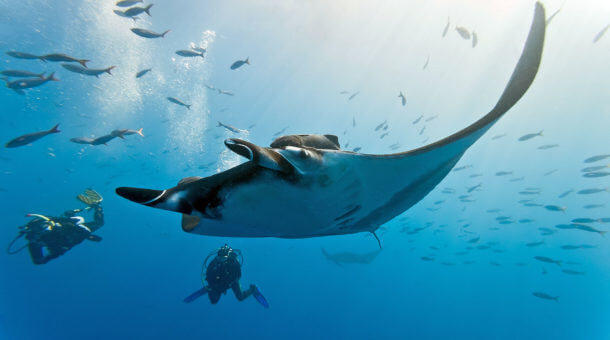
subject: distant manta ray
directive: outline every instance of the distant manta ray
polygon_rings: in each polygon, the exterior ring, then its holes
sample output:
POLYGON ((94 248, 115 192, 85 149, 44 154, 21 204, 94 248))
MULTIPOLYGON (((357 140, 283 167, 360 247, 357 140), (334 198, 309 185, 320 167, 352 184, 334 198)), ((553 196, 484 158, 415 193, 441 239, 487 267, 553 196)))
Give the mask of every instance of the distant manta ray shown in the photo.
POLYGON ((545 11, 541 4, 537 3, 531 28, 523 51, 509 82, 498 102, 490 112, 470 126, 437 142, 406 152, 384 155, 361 154, 339 149, 338 137, 330 135, 296 135, 280 137, 268 147, 261 147, 241 139, 227 139, 224 144, 231 150, 250 160, 245 163, 206 178, 192 177, 181 180, 177 186, 164 190, 156 190, 122 187, 116 189, 117 194, 129 200, 148 206, 183 213, 182 228, 186 232, 204 235, 231 237, 265 237, 298 238, 371 232, 419 202, 441 182, 469 148, 523 96, 534 80, 540 64, 545 36, 545 11))

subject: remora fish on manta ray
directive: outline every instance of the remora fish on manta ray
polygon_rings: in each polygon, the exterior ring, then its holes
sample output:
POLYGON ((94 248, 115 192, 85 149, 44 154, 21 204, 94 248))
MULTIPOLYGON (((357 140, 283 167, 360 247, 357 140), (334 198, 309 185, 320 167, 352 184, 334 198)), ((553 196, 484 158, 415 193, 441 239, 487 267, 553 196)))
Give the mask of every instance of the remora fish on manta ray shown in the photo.
POLYGON ((541 4, 537 2, 532 25, 523 52, 501 97, 493 109, 483 117, 468 127, 435 143, 406 152, 384 155, 361 154, 339 149, 337 138, 317 135, 284 136, 281 143, 275 143, 270 147, 261 147, 241 139, 229 139, 224 142, 226 146, 249 161, 220 173, 205 178, 193 177, 182 179, 175 187, 163 190, 120 187, 116 189, 117 194, 127 199, 147 206, 182 213, 182 230, 196 234, 229 237, 264 237, 301 238, 375 231, 379 227, 405 211, 421 200, 441 182, 469 148, 523 96, 534 80, 541 60, 545 34, 545 11, 541 4))

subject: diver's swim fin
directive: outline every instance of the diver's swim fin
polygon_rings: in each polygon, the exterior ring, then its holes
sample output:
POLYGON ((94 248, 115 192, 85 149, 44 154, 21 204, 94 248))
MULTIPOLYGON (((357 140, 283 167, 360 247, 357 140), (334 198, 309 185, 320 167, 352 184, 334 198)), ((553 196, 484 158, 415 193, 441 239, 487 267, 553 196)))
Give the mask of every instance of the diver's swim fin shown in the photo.
POLYGON ((204 295, 208 292, 206 287, 204 287, 200 289, 188 296, 183 300, 185 303, 189 303, 200 297, 204 295))
POLYGON ((84 203, 88 205, 98 204, 102 202, 103 199, 101 195, 94 190, 92 189, 86 189, 83 194, 78 194, 77 199, 84 203))
POLYGON ((268 308, 269 308, 269 304, 265 297, 262 294, 257 286, 255 284, 253 293, 252 294, 254 297, 263 307, 268 308))

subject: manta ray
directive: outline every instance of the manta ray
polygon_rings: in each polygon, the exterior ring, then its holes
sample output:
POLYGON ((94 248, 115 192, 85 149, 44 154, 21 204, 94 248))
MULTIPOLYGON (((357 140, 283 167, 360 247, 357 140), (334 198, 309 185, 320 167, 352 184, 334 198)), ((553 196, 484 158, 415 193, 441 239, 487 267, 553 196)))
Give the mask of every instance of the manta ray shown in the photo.
POLYGON ((118 187, 115 193, 129 200, 151 207, 182 213, 182 228, 185 232, 204 235, 230 237, 260 237, 301 238, 369 232, 374 233, 377 228, 401 214, 420 201, 443 180, 468 149, 510 109, 520 100, 532 83, 540 66, 545 34, 545 11, 541 4, 537 2, 532 24, 522 54, 502 95, 491 111, 468 127, 434 143, 410 151, 381 155, 356 153, 340 149, 338 138, 332 135, 292 135, 278 138, 268 147, 262 147, 241 139, 229 139, 224 142, 230 150, 248 159, 244 163, 208 177, 191 177, 183 179, 174 187, 164 190, 156 190, 126 187, 118 187))

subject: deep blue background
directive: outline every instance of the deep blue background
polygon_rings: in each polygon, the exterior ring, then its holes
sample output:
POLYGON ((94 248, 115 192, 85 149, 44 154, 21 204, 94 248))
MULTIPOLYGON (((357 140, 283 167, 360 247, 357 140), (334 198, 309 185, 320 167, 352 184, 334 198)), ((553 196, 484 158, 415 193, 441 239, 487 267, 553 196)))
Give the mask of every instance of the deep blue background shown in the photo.
MULTIPOLYGON (((369 153, 389 153, 388 145, 399 142, 403 151, 437 140, 473 122, 495 104, 517 60, 531 20, 533 2, 419 2, 313 1, 304 3, 288 1, 156 2, 148 16, 134 25, 160 31, 172 29, 165 39, 145 40, 130 33, 133 22, 115 15, 110 1, 1 1, 0 6, 0 51, 16 50, 38 54, 61 52, 91 60, 90 67, 117 66, 112 76, 87 77, 68 72, 56 63, 17 60, 2 53, 1 68, 56 72, 61 81, 47 84, 20 96, 7 89, 0 90, 0 138, 4 141, 60 123, 61 132, 19 149, 0 149, 1 244, 9 243, 28 213, 56 214, 81 205, 73 198, 87 186, 98 190, 105 198, 106 225, 99 232, 102 243, 85 242, 62 257, 43 266, 32 266, 27 253, 0 256, 0 337, 10 339, 155 338, 253 338, 526 338, 603 339, 610 334, 608 239, 597 234, 553 228, 576 217, 610 217, 610 194, 557 196, 568 189, 608 188, 608 178, 588 179, 581 177, 582 159, 609 152, 608 66, 610 36, 592 45, 593 36, 606 25, 610 5, 593 1, 566 4, 549 26, 542 67, 534 84, 523 100, 466 154, 458 166, 473 166, 450 174, 428 198, 378 231, 385 249, 372 264, 336 266, 321 255, 321 246, 331 252, 369 252, 378 244, 367 234, 299 240, 265 239, 230 239, 185 234, 179 227, 179 215, 132 204, 114 195, 114 188, 122 185, 161 188, 173 186, 181 177, 212 174, 242 161, 223 147, 222 140, 235 135, 215 126, 217 120, 244 129, 257 124, 241 137, 266 146, 274 133, 288 126, 285 133, 331 133, 369 153), (186 306, 180 300, 200 286, 201 264, 207 253, 227 242, 245 255, 242 284, 257 283, 272 304, 266 311, 252 299, 239 303, 229 293, 214 307, 205 298, 186 306), (116 128, 144 128, 145 138, 131 136, 96 148, 69 143, 69 137, 102 135, 116 128), (535 202, 567 206, 565 213, 521 206, 517 201, 529 198, 517 193, 530 186, 542 189, 535 202), (206 59, 183 59, 173 53, 191 43, 208 46, 206 59), (453 25, 463 25, 479 33, 479 45, 474 49, 455 32, 453 25), (454 255, 471 245, 467 241, 477 236, 492 248, 454 255), (534 223, 497 225, 498 215, 533 219, 534 223), (481 182, 482 188, 472 194, 473 203, 461 203, 457 197, 481 182), (536 261, 533 256, 547 256, 571 263, 561 267, 536 261), (204 88, 204 83, 235 92, 235 97, 221 96, 204 88), (389 136, 381 140, 373 128, 388 119, 389 136), (190 111, 165 101, 171 95, 194 105, 190 111), (253 64, 231 72, 230 63, 249 56, 253 64), (562 250, 561 244, 594 244, 596 249, 562 250), (535 290, 559 297, 559 304, 531 296, 535 290), (524 142, 516 141, 521 135, 544 130, 543 136, 524 142), (430 221, 432 226, 412 236, 400 230, 425 226, 430 221), (152 66, 153 71, 139 80, 133 77, 138 70, 152 66), (448 15, 453 23, 446 38, 440 36, 448 15), (583 277, 561 272, 562 267, 587 272, 583 277), (400 106, 398 91, 407 93, 408 106, 400 106), (421 113, 436 120, 411 124, 421 113), (540 236, 539 227, 555 229, 553 236, 540 236), (339 91, 361 92, 350 102, 339 91), (559 148, 538 151, 540 145, 557 143, 559 148), (606 204, 603 208, 587 210, 584 204, 606 204), (544 240, 545 244, 535 249, 524 244, 544 240), (494 176, 497 171, 514 171, 512 176, 494 176), (457 190, 453 195, 440 192, 446 186, 457 190), (491 208, 503 209, 499 215, 485 212, 491 208), (436 258, 434 262, 421 261, 422 255, 436 258), (491 136, 507 133, 505 137, 492 141, 491 136), (429 67, 421 70, 428 55, 429 67)), ((561 7, 561 1, 547 1, 548 15, 561 7)))

